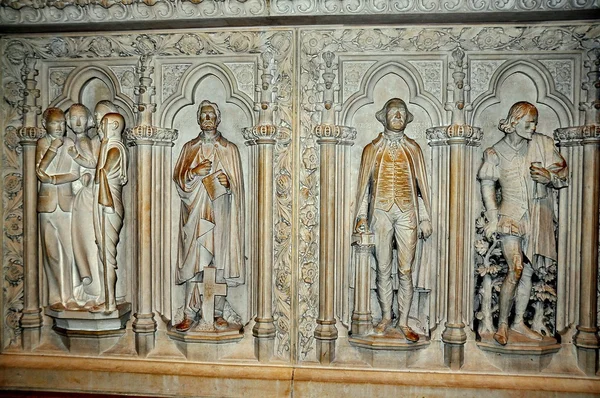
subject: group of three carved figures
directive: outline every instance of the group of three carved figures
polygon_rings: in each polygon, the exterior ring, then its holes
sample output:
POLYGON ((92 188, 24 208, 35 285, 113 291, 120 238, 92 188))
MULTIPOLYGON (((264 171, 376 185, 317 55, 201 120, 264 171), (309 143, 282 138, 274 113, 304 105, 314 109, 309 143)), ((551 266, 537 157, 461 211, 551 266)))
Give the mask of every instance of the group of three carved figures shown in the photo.
POLYGON ((83 104, 74 104, 66 112, 54 107, 46 109, 43 115, 43 124, 47 134, 37 141, 35 170, 39 181, 37 209, 39 220, 39 230, 43 262, 47 284, 47 301, 52 311, 81 310, 113 312, 116 308, 116 253, 124 212, 121 187, 127 183, 127 152, 121 137, 126 122, 117 107, 109 101, 102 101, 97 104, 94 115, 83 104), (66 126, 74 133, 74 139, 66 136, 66 126), (95 126, 97 133, 92 135, 95 126))
MULTIPOLYGON (((77 137, 75 142, 63 137, 65 118, 60 110, 51 107, 43 115, 48 135, 38 142, 37 170, 41 184, 38 207, 51 306, 78 306, 82 297, 90 298, 92 309, 105 299, 95 283, 104 270, 108 270, 107 284, 112 287, 109 309, 114 309, 114 277, 116 246, 122 222, 121 186, 126 182, 126 151, 121 141, 123 118, 110 109, 111 104, 103 100, 96 108, 99 137, 91 139, 85 135, 94 122, 83 105, 73 105, 67 113, 67 122, 77 137), (68 274, 71 250, 75 258, 73 281, 81 283, 60 288, 58 280, 68 274), (72 211, 70 238, 66 227, 72 211), (89 236, 95 236, 95 244, 91 246, 89 236), (72 241, 72 249, 65 243, 72 241)), ((540 262, 556 260, 556 247, 553 229, 553 189, 567 185, 567 164, 555 147, 551 138, 535 132, 538 114, 534 105, 520 101, 510 108, 507 118, 500 121, 499 128, 506 136, 486 151, 478 175, 487 218, 485 235, 499 239, 509 270, 501 288, 499 326, 494 337, 499 344, 507 344, 509 315, 514 301, 515 314, 511 329, 536 341, 543 337, 525 326, 523 316, 528 303, 533 272, 540 262)), ((198 108, 197 120, 201 130, 198 136, 185 144, 176 163, 173 178, 181 201, 176 282, 186 287, 183 319, 174 326, 177 331, 186 332, 199 323, 214 325, 216 329, 229 326, 223 315, 225 297, 216 298, 213 320, 204 320, 201 285, 208 266, 214 269, 214 282, 234 286, 244 283, 244 189, 240 155, 237 146, 223 137, 217 128, 221 120, 218 105, 204 100, 198 108)), ((391 277, 394 258, 397 262, 399 285, 397 326, 408 341, 417 342, 420 336, 407 325, 413 294, 412 270, 418 238, 426 239, 432 234, 430 193, 423 154, 418 144, 403 133, 413 118, 404 101, 394 97, 375 116, 384 125, 384 131, 363 149, 357 188, 355 233, 373 233, 375 241, 376 291, 383 317, 375 328, 375 333, 383 334, 392 326, 393 290, 391 277)))

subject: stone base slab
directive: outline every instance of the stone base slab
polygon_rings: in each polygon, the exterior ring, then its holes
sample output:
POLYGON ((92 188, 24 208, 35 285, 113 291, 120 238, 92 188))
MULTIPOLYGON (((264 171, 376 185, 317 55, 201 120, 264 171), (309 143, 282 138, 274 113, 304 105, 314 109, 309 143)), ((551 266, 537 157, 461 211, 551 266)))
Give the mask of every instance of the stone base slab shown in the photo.
POLYGON ((484 395, 489 398, 519 396, 546 398, 555 395, 563 397, 592 397, 600 394, 600 379, 591 377, 534 375, 494 375, 490 374, 412 370, 408 371, 312 367, 300 367, 254 364, 216 364, 186 363, 170 360, 140 360, 108 358, 91 358, 58 356, 34 356, 26 354, 1 354, 0 359, 0 384, 3 390, 52 391, 187 397, 198 396, 199 392, 218 392, 218 396, 242 397, 339 396, 432 396, 459 397, 484 395))
POLYGON ((167 334, 175 343, 178 349, 185 355, 187 359, 202 361, 215 361, 219 359, 224 351, 218 346, 229 343, 236 343, 243 339, 244 335, 242 326, 237 324, 230 323, 226 329, 218 330, 195 330, 193 328, 186 332, 179 332, 171 325, 168 326, 167 334))
POLYGON ((75 310, 53 311, 48 306, 45 310, 45 314, 53 319, 55 328, 72 331, 112 331, 125 328, 126 324, 130 317, 131 311, 131 303, 124 303, 117 305, 117 310, 107 314, 103 312, 91 312, 84 310, 75 310))

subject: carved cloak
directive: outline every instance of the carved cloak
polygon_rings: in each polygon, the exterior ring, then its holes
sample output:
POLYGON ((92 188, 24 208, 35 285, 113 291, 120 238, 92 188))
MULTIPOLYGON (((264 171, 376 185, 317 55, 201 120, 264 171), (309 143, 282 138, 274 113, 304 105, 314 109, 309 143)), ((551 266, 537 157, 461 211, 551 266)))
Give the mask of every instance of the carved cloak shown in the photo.
POLYGON ((173 178, 181 199, 180 226, 176 275, 176 283, 181 284, 192 278, 212 262, 218 270, 223 270, 224 276, 228 284, 233 286, 244 283, 245 274, 244 269, 244 192, 241 160, 237 146, 226 140, 220 133, 215 143, 215 158, 218 162, 213 162, 212 173, 220 168, 228 176, 230 193, 219 197, 211 202, 201 177, 191 177, 190 169, 196 166, 200 140, 196 139, 187 142, 183 147, 175 167, 173 178))

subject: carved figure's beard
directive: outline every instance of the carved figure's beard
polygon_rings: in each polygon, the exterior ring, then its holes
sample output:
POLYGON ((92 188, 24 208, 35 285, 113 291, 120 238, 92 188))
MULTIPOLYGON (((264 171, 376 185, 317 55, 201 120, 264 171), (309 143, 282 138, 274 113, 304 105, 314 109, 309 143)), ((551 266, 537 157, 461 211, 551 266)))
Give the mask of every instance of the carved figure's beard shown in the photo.
POLYGON ((215 122, 208 120, 209 121, 204 120, 206 121, 202 121, 200 125, 201 129, 205 132, 216 131, 216 127, 217 127, 215 122))

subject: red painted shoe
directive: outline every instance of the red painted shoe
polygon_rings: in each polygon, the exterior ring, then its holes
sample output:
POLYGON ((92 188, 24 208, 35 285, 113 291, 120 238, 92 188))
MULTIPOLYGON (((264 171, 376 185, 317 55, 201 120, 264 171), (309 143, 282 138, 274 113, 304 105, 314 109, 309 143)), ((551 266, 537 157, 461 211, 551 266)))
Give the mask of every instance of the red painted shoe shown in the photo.
POLYGON ((399 326, 399 328, 402 332, 407 340, 411 342, 418 342, 419 340, 419 335, 410 328, 411 327, 405 326, 399 326))
POLYGON ((175 329, 180 332, 186 332, 191 328, 193 321, 190 319, 186 317, 182 320, 183 321, 175 325, 175 329))

